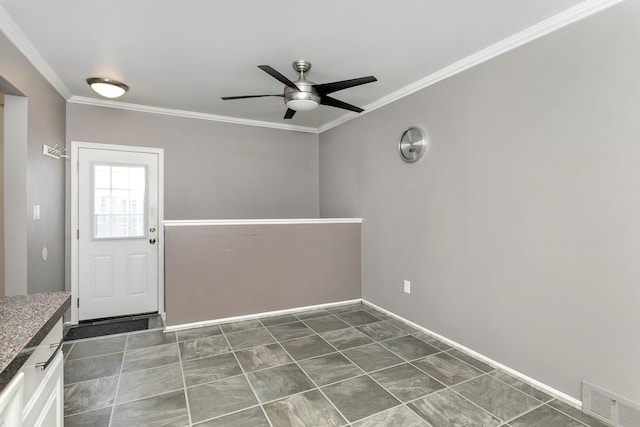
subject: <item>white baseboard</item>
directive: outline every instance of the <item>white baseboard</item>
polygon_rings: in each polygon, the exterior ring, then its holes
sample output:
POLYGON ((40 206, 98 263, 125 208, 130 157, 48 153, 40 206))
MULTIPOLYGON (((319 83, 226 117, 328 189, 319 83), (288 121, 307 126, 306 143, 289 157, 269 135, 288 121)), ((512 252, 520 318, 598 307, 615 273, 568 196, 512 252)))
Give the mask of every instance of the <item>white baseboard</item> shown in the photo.
POLYGON ((261 317, 295 313, 309 310, 340 306, 345 305, 362 302, 362 299, 353 299, 344 301, 307 306, 290 309, 279 310, 232 317, 222 318, 191 323, 168 326, 164 327, 166 332, 178 331, 188 329, 214 325, 215 324, 226 323, 238 321, 255 319, 261 317))
POLYGON ((582 411, 582 402, 558 390, 517 371, 510 368, 492 359, 477 352, 454 341, 432 331, 404 318, 377 305, 363 299, 363 303, 394 318, 403 322, 424 333, 444 342, 449 345, 491 366, 504 371, 516 377, 520 380, 582 411))

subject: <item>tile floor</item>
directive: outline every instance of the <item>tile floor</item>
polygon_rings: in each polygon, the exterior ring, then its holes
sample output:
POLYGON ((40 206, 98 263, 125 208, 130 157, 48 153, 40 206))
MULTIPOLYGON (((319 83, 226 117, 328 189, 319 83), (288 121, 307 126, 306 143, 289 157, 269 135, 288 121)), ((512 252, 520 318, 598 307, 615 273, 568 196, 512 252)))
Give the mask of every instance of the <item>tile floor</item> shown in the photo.
POLYGON ((145 331, 70 342, 65 345, 65 426, 135 426, 264 427, 297 426, 420 426, 601 427, 606 426, 562 402, 441 342, 365 305, 353 304, 329 308, 165 333, 161 330, 145 331))

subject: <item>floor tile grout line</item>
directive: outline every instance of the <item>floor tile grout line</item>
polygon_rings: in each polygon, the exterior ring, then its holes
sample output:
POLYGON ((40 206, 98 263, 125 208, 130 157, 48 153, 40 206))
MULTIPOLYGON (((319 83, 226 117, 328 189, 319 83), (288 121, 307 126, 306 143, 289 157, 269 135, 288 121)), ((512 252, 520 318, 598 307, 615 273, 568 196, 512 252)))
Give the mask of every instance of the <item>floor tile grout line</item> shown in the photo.
MULTIPOLYGON (((397 400, 399 404, 387 409, 380 411, 358 420, 353 421, 355 422, 359 422, 369 418, 372 418, 379 414, 386 412, 398 407, 402 406, 406 406, 406 403, 390 390, 383 385, 379 383, 376 379, 371 376, 371 374, 395 367, 400 366, 407 364, 411 365, 410 363, 403 360, 403 363, 398 364, 379 369, 374 371, 368 372, 365 371, 361 368, 352 360, 346 355, 342 354, 345 358, 363 371, 366 376, 397 400)), ((374 341, 374 343, 379 343, 379 341, 374 341)), ((410 408, 407 409, 411 410, 410 408)))
MULTIPOLYGON (((488 375, 492 372, 484 372, 477 369, 465 362, 460 360, 460 362, 464 363, 479 372, 479 374, 473 377, 448 386, 443 383, 447 388, 455 387, 456 386, 473 380, 482 376, 488 375)), ((417 360, 422 360, 434 357, 443 353, 448 353, 444 351, 440 351, 442 352, 435 353, 419 359, 409 362, 415 367, 426 374, 432 377, 438 381, 442 383, 442 382, 421 367, 414 364, 417 360)))
MULTIPOLYGON (((116 403, 119 405, 121 405, 144 400, 164 395, 164 394, 173 393, 181 390, 184 386, 183 387, 174 389, 161 391, 154 394, 146 395, 142 397, 138 397, 133 399, 116 403)), ((174 365, 180 365, 180 362, 170 363, 172 364, 162 365, 146 369, 139 370, 128 372, 122 372, 120 376, 124 375, 141 373, 145 371, 170 367, 174 365)), ((180 367, 181 371, 183 369, 180 367)))
POLYGON ((106 405, 106 406, 95 408, 89 410, 83 411, 68 415, 65 415, 64 418, 67 418, 76 416, 90 413, 102 410, 109 408, 111 408, 112 405, 106 405))
MULTIPOLYGON (((410 361, 405 360, 403 357, 382 345, 381 342, 387 341, 396 338, 392 338, 387 340, 381 341, 374 340, 373 343, 379 344, 384 348, 401 359, 403 363, 392 365, 376 370, 368 372, 364 371, 352 360, 347 355, 341 354, 348 360, 363 371, 365 375, 399 402, 398 405, 388 408, 383 411, 380 411, 358 420, 353 422, 359 422, 376 416, 379 414, 387 412, 399 407, 404 406, 413 413, 416 413, 407 406, 407 402, 403 402, 402 399, 376 380, 373 376, 371 375, 378 372, 407 364, 413 366, 410 361)), ((424 374, 433 379, 439 384, 441 383, 426 373, 424 374)), ((414 400, 418 400, 432 393, 429 393, 414 400)), ((417 413, 416 415, 422 419, 417 413)), ((433 391, 434 393, 440 390, 433 391)), ((419 358, 413 360, 419 360, 419 358)))
MULTIPOLYGON (((586 427, 590 427, 590 424, 577 419, 574 417, 564 412, 549 405, 550 400, 549 402, 543 402, 539 405, 538 405, 523 413, 518 415, 519 416, 514 417, 504 423, 508 423, 507 424, 515 420, 543 407, 548 406, 551 410, 559 412, 586 427)), ((552 399, 555 400, 557 399, 552 399)))
MULTIPOLYGON (((556 399, 556 398, 546 393, 539 389, 519 380, 518 378, 513 377, 509 374, 505 372, 498 369, 494 369, 486 373, 490 375, 496 380, 528 396, 545 404, 547 404, 556 399), (513 385, 506 382, 496 377, 494 374, 501 372, 506 374, 523 384, 530 387, 535 390, 540 392, 548 396, 548 400, 541 400, 529 393, 519 389, 513 385)), ((568 414, 567 415, 575 419, 568 414)))
MULTIPOLYGON (((490 365, 478 360, 481 364, 482 363, 492 368, 490 371, 485 371, 485 370, 475 366, 459 357, 454 354, 450 354, 453 352, 457 351, 461 351, 457 349, 454 348, 450 349, 445 351, 445 352, 456 359, 468 365, 477 370, 482 372, 487 373, 495 372, 497 369, 490 365)), ((474 358, 474 360, 477 360, 477 359, 474 358)), ((465 354, 466 356, 466 353, 462 353, 465 354)))
MULTIPOLYGON (((407 361, 403 358, 392 351, 392 350, 382 346, 384 348, 400 357, 403 361, 403 362, 365 373, 368 376, 377 384, 399 401, 402 404, 395 406, 405 406, 414 413, 415 413, 408 405, 413 402, 420 400, 430 395, 444 391, 458 385, 488 374, 478 370, 481 374, 468 380, 448 386, 444 384, 434 377, 417 366, 413 365, 414 360, 415 361, 424 359, 446 352, 441 350, 435 353, 419 358, 414 359, 411 361, 407 361), (417 369, 443 386, 444 387, 414 399, 404 402, 390 390, 385 387, 376 380, 371 375, 385 370, 404 365, 405 363, 417 369)), ((354 363, 347 355, 343 355, 348 359, 354 363)), ((381 343, 381 341, 374 341, 374 343, 381 343)), ((388 408, 385 412, 394 408, 388 408)), ((423 419, 420 415, 416 413, 421 419, 423 419)), ((490 413, 482 408, 481 408, 485 412, 490 413)), ((451 390, 458 394, 455 390, 451 390)), ((472 402, 475 406, 479 406, 472 402)), ((373 414, 370 417, 377 415, 373 414)), ((493 416, 495 415, 491 414, 489 415, 493 416)))
MULTIPOLYGON (((142 348, 138 349, 130 350, 130 352, 143 350, 147 350, 149 348, 142 348)), ((359 309, 355 307, 352 307, 352 308, 349 312, 354 312, 359 311, 359 309)), ((320 334, 314 331, 313 332, 311 335, 320 335, 320 338, 324 339, 320 334)), ((338 313, 334 314, 335 313, 331 313, 328 315, 334 315, 332 316, 339 317, 335 314, 343 314, 348 312, 346 312, 342 313, 338 313)), ((277 339, 276 338, 276 343, 278 343, 284 342, 277 339)), ((133 332, 126 334, 127 339, 133 332)), ((347 327, 351 327, 355 328, 357 326, 355 325, 350 325, 347 327)), ((341 350, 337 349, 335 346, 331 345, 333 347, 339 352, 341 352, 341 350)), ((99 355, 95 356, 91 356, 94 357, 105 356, 103 355, 99 355)), ((137 332, 150 332, 148 331, 134 331, 137 332)), ((224 330, 223 332, 220 328, 221 334, 224 334, 224 330)), ((112 354, 117 354, 115 353, 108 353, 105 355, 112 354)), ((125 339, 125 348, 127 344, 127 343, 125 339)), ((71 343, 72 347, 73 347, 75 343, 71 343)), ((103 337, 99 337, 98 339, 103 339, 103 337)), ((79 360, 80 358, 78 359, 73 359, 75 360, 79 360)), ((322 316, 317 316, 320 317, 324 317, 322 316)), ((290 340, 286 340, 284 341, 288 341, 290 340)), ((149 368, 147 369, 151 369, 153 368, 149 368)), ((301 320, 302 322, 304 321, 302 320, 301 320)), ((370 322, 373 323, 375 322, 370 322)), ((360 326, 362 325, 357 325, 360 326)), ((326 331, 329 332, 331 331, 326 331)), ((217 335, 219 334, 214 334, 217 335)))
POLYGON ((182 378, 183 390, 185 400, 185 404, 187 412, 187 415, 189 423, 188 425, 191 426, 193 425, 191 414, 190 407, 187 390, 186 381, 184 373, 184 369, 182 359, 177 333, 175 331, 174 333, 176 337, 176 341, 175 344, 177 348, 178 360, 180 366, 181 378, 182 378))
POLYGON ((265 324, 262 320, 265 319, 274 318, 272 317, 286 316, 286 315, 282 315, 268 316, 255 318, 257 319, 263 327, 267 328, 269 327, 276 326, 293 323, 300 321, 299 319, 292 314, 290 315, 294 317, 294 320, 290 321, 285 321, 273 324, 269 324, 269 325, 265 324))
MULTIPOLYGON (((245 380, 249 386, 265 418, 271 427, 274 427, 265 410, 253 386, 249 380, 249 378, 245 370, 237 356, 225 332, 221 329, 224 337, 230 350, 233 355, 236 362, 240 369, 245 380)), ((259 320, 257 321, 262 324, 259 320)), ((224 416, 229 415, 228 413, 224 416)), ((247 408, 243 408, 246 410, 247 408)))
MULTIPOLYGON (((479 375, 469 379, 452 385, 436 391, 433 393, 438 393, 446 390, 450 390, 455 393, 462 398, 468 401, 478 408, 494 417, 500 421, 499 425, 506 424, 542 406, 546 405, 546 403, 542 402, 527 394, 507 384, 506 385, 514 390, 526 395, 541 403, 541 404, 534 407, 506 421, 482 407, 478 404, 457 391, 454 387, 476 380, 479 378, 487 376, 492 377, 490 372, 484 372, 479 375)), ((421 399, 422 398, 418 398, 406 403, 411 403, 421 399)))
MULTIPOLYGON (((303 324, 303 325, 308 328, 310 333, 305 335, 298 336, 293 338, 288 338, 280 340, 274 335, 273 331, 270 330, 269 327, 265 327, 267 330, 277 342, 285 342, 314 335, 317 335, 317 333, 307 326, 303 324)), ((273 325, 276 326, 282 326, 280 325, 273 325)), ((302 323, 304 322, 299 322, 302 323)))
POLYGON ((329 317, 331 316, 342 322, 346 324, 346 322, 344 322, 338 318, 333 314, 330 313, 329 315, 304 320, 300 320, 303 324, 313 331, 314 333, 319 335, 322 333, 332 332, 336 330, 346 329, 351 326, 347 324, 348 326, 344 328, 340 328, 326 331, 320 332, 315 329, 310 325, 306 323, 307 321, 320 319, 325 317, 329 317))
MULTIPOLYGON (((493 371, 486 372, 486 374, 490 376, 495 380, 525 395, 543 403, 544 404, 546 404, 553 399, 552 395, 550 400, 545 401, 537 398, 529 393, 525 392, 510 384, 497 378, 493 375, 498 370, 494 369, 493 371)), ((528 384, 524 383, 522 383, 526 385, 528 384)), ((536 390, 538 389, 533 388, 536 390)))
MULTIPOLYGON (((159 346, 172 345, 178 345, 177 341, 175 342, 170 342, 166 344, 153 345, 132 350, 126 351, 124 352, 123 357, 120 374, 112 377, 118 377, 118 381, 116 393, 114 400, 113 407, 145 400, 164 395, 164 394, 178 392, 180 389, 165 391, 158 393, 137 398, 123 402, 116 403, 118 393, 120 388, 120 383, 123 375, 133 374, 137 374, 142 372, 174 365, 179 365, 182 373, 182 364, 180 361, 180 353, 178 347, 178 362, 155 366, 149 368, 139 369, 127 372, 123 372, 126 357, 126 353, 137 352, 141 350, 149 350, 159 346)), ((184 374, 182 374, 183 378, 183 389, 184 387, 184 374)), ((108 376, 103 378, 109 378, 108 376)))
POLYGON ((218 325, 224 334, 231 334, 239 332, 243 332, 264 327, 261 322, 256 318, 251 319, 236 321, 217 323, 214 325, 218 325), (238 324, 243 323, 241 324, 246 324, 256 321, 258 324, 258 326, 245 328, 237 330, 229 331, 228 332, 224 330, 223 326, 230 325, 238 324))
MULTIPOLYGON (((478 378, 478 376, 467 381, 465 381, 437 391, 436 393, 444 392, 445 390, 449 390, 457 395, 461 398, 469 402, 474 406, 478 408, 485 413, 489 414, 492 417, 499 421, 498 427, 506 423, 506 421, 488 411, 455 390, 452 388, 460 384, 471 381, 474 379, 478 378)), ((488 374, 483 374, 483 376, 488 374)), ((415 399, 418 400, 420 399, 415 399)))
POLYGON ((71 383, 66 383, 65 382, 64 387, 73 386, 80 384, 87 383, 89 382, 102 380, 104 379, 117 377, 120 375, 107 375, 109 376, 105 376, 87 380, 79 381, 71 383))
MULTIPOLYGON (((293 314, 297 319, 301 321, 308 320, 319 317, 323 317, 328 315, 332 313, 330 313, 324 309, 318 309, 318 311, 323 310, 324 310, 326 314, 321 314, 317 316, 307 317, 309 318, 304 319, 298 316, 301 314, 304 314, 305 312, 306 311, 302 311, 297 313, 293 313, 293 314)), ((309 312, 315 311, 317 310, 309 310, 309 312)))
MULTIPOLYGON (((258 401, 270 425, 271 421, 267 415, 263 405, 284 399, 293 396, 303 394, 316 389, 320 392, 327 401, 343 418, 347 423, 344 425, 349 425, 349 421, 331 401, 324 393, 318 385, 307 374, 302 368, 297 361, 289 352, 286 348, 282 346, 282 342, 294 341, 294 340, 316 335, 339 353, 341 352, 334 346, 323 338, 318 332, 314 330, 301 319, 297 319, 314 332, 310 335, 281 341, 276 338, 266 325, 265 325, 257 318, 259 322, 275 341, 274 343, 264 344, 252 347, 245 348, 232 351, 241 370, 258 401), (266 346, 265 345, 278 344, 289 357, 292 361, 286 364, 295 363, 298 368, 311 382, 316 387, 311 389, 285 396, 266 402, 260 402, 256 392, 252 385, 244 368, 240 363, 235 353, 238 351, 249 350, 255 348, 266 346)), ((271 367, 252 371, 252 373, 267 370, 275 367, 271 367)), ((231 349, 231 345, 226 336, 227 333, 223 331, 223 332, 231 349)), ((281 323, 279 324, 270 326, 282 325, 287 323, 281 323)), ((303 360, 313 359, 311 357, 303 360)), ((290 324, 295 322, 286 322, 290 324)), ((320 355, 315 357, 320 357, 324 355, 320 355)), ((324 315, 319 317, 325 317, 324 315)), ((282 364, 277 366, 283 366, 282 364)), ((328 353, 333 354, 334 352, 328 353)))
MULTIPOLYGON (((343 426, 351 424, 348 419, 336 406, 328 397, 318 385, 306 372, 299 364, 298 362, 280 342, 277 339, 276 341, 283 349, 291 359, 295 363, 298 368, 309 380, 321 394, 325 399, 337 412, 346 422, 343 426)), ((274 399, 272 402, 278 401, 289 397, 295 395, 303 394, 311 391, 315 389, 310 389, 302 392, 287 396, 282 397, 278 399, 274 399)), ((336 348, 325 340, 317 333, 314 333, 321 339, 335 350, 339 352, 336 348)), ((264 402, 266 403, 260 403, 263 405, 271 402, 264 402)), ((271 336, 275 339, 275 336, 271 336)), ((309 358, 305 359, 302 360, 311 359, 309 358)))
POLYGON ((179 343, 194 341, 200 339, 209 338, 221 335, 222 331, 219 325, 209 325, 209 326, 184 330, 174 331, 176 334, 176 341, 179 343), (216 326, 220 332, 220 333, 207 334, 203 334, 197 335, 193 338, 183 339, 180 338, 180 333, 192 330, 211 328, 212 326, 216 326))
MULTIPOLYGON (((408 360, 396 352, 381 343, 407 336, 413 336, 418 339, 420 339, 418 335, 424 335, 438 342, 441 342, 437 338, 418 330, 413 330, 409 331, 394 324, 389 322, 387 318, 380 318, 379 320, 386 323, 402 332, 403 335, 382 340, 373 339, 371 336, 364 334, 373 341, 369 343, 343 349, 339 349, 333 344, 326 339, 322 335, 332 332, 352 328, 362 333, 357 327, 379 322, 371 322, 358 325, 354 325, 340 318, 338 315, 354 312, 361 310, 366 312, 375 317, 377 312, 371 308, 371 312, 367 311, 368 307, 362 303, 362 308, 352 307, 349 310, 342 313, 335 313, 329 312, 320 316, 304 319, 298 318, 296 314, 303 314, 304 311, 292 314, 296 318, 307 327, 309 327, 306 322, 315 318, 333 316, 348 325, 344 328, 322 332, 318 332, 310 328, 313 333, 305 336, 287 339, 283 341, 276 338, 268 327, 279 326, 295 322, 296 321, 285 322, 267 326, 262 323, 261 318, 256 318, 258 324, 263 326, 262 327, 276 342, 249 347, 235 351, 231 346, 227 334, 246 331, 244 330, 236 331, 227 333, 223 331, 219 324, 215 324, 220 328, 220 334, 213 335, 222 335, 227 343, 230 352, 234 354, 235 361, 239 366, 243 376, 249 385, 255 397, 258 397, 249 380, 247 372, 241 364, 236 354, 237 351, 249 350, 268 345, 277 344, 291 359, 290 363, 294 363, 311 382, 316 387, 308 390, 279 398, 268 402, 260 403, 258 399, 258 404, 247 408, 221 415, 211 419, 216 419, 259 406, 271 426, 272 424, 265 411, 264 405, 293 396, 307 393, 313 390, 318 390, 327 401, 343 418, 349 424, 347 419, 324 393, 321 388, 305 371, 300 364, 306 360, 320 358, 329 354, 339 354, 359 369, 363 373, 355 376, 323 385, 325 387, 365 375, 396 399, 400 404, 372 414, 361 419, 353 421, 353 423, 360 422, 380 414, 402 406, 408 407, 409 404, 425 398, 425 397, 451 389, 456 395, 469 402, 474 406, 491 415, 491 417, 500 422, 499 426, 505 426, 510 422, 537 410, 543 407, 547 407, 551 410, 558 412, 584 426, 591 425, 586 421, 582 421, 576 418, 560 409, 551 406, 551 402, 556 400, 553 396, 549 396, 545 393, 548 399, 539 399, 533 395, 534 390, 543 393, 545 392, 525 382, 522 383, 531 387, 530 391, 526 392, 517 388, 518 384, 513 385, 498 378, 495 375, 500 372, 505 372, 488 365, 492 370, 486 371, 459 357, 454 352, 457 348, 450 347, 440 348, 427 341, 420 340, 436 348, 438 352, 426 356, 408 360), (441 382, 433 377, 427 372, 413 364, 420 360, 435 356, 440 354, 445 354, 477 371, 479 375, 464 381, 449 386, 443 385, 443 388, 414 399, 404 402, 393 393, 373 378, 373 375, 381 371, 406 364, 418 369, 426 375, 438 382, 441 382), (513 391, 516 391, 532 399, 539 404, 522 413, 515 416, 509 420, 503 420, 499 417, 493 414, 457 391, 453 388, 472 381, 482 377, 488 377, 506 386, 513 391), (346 356, 345 352, 354 349, 366 346, 374 343, 378 344, 393 354, 400 357, 402 362, 397 364, 378 369, 370 372, 366 372, 346 356), (298 361, 292 357, 288 350, 282 346, 282 342, 287 342, 310 336, 317 336, 328 344, 328 345, 336 351, 304 359, 298 361)), ((109 421, 110 426, 113 422, 117 397, 121 387, 122 377, 129 338, 133 334, 145 332, 149 332, 149 329, 144 331, 138 331, 122 334, 126 336, 125 345, 118 375, 113 375, 110 377, 117 377, 117 381, 112 404, 103 408, 94 408, 89 411, 79 412, 68 416, 78 415, 99 410, 103 410, 110 407, 111 411, 109 421)), ((173 331, 176 337, 176 342, 172 344, 178 344, 178 354, 186 403, 189 416, 189 422, 191 426, 193 422, 189 410, 186 381, 183 366, 182 354, 180 352, 179 340, 177 338, 177 333, 173 331)), ((75 343, 91 341, 87 339, 85 340, 76 340, 65 343, 69 345, 69 350, 65 358, 65 362, 92 358, 117 354, 117 352, 85 357, 69 360, 68 359, 75 347, 75 343)), ((92 381, 100 380, 108 377, 102 377, 100 378, 72 383, 71 385, 92 381)), ((212 334, 208 336, 190 339, 182 342, 193 341, 202 338, 211 338, 212 334)), ((146 347, 130 351, 149 350, 146 347)), ((257 372, 271 368, 264 368, 251 372, 257 372)), ((471 361, 475 360, 474 356, 468 355, 471 361)), ((143 371, 152 369, 154 368, 145 368, 137 371, 143 371)), ((106 337, 100 337, 96 339, 102 339, 106 337)), ((108 337, 116 337, 112 335, 108 337)), ((421 416, 420 419, 425 420, 421 416)))
POLYGON ((114 393, 110 416, 109 420, 108 427, 111 427, 114 418, 118 393, 120 384, 121 377, 125 359, 125 353, 127 345, 129 338, 128 334, 126 337, 122 354, 122 359, 115 390, 114 393))
MULTIPOLYGON (((374 339, 373 343, 378 343, 384 348, 389 351, 393 354, 401 358, 404 362, 398 364, 379 369, 379 370, 369 372, 364 374, 370 378, 384 390, 391 394, 395 398, 401 403, 396 406, 406 406, 410 403, 414 401, 419 400, 423 398, 428 395, 442 391, 447 389, 451 389, 455 393, 479 408, 486 413, 487 413, 494 417, 502 423, 508 423, 504 420, 491 413, 465 397, 456 391, 452 389, 453 387, 478 378, 484 376, 491 376, 490 374, 496 371, 496 369, 487 372, 459 358, 454 355, 449 353, 450 351, 455 350, 454 348, 442 349, 436 347, 426 342, 425 343, 433 347, 439 351, 423 357, 419 357, 411 360, 407 360, 399 354, 390 349, 380 343, 405 336, 414 336, 411 335, 421 331, 410 332, 393 324, 392 322, 389 322, 384 319, 380 319, 406 334, 399 337, 391 338, 384 340, 376 340, 374 339), (401 399, 389 390, 375 380, 371 375, 377 372, 394 367, 403 365, 404 364, 409 364, 417 368, 426 375, 435 380, 440 384, 442 384, 444 388, 435 391, 419 398, 409 401, 403 403, 401 399), (441 383, 430 375, 411 363, 432 356, 442 353, 446 353, 463 363, 469 366, 477 371, 480 375, 465 381, 455 384, 451 386, 447 386, 441 383)), ((535 400, 540 401, 529 394, 517 389, 511 385, 504 383, 509 387, 535 400)), ((351 359, 340 350, 337 351, 344 356, 352 363, 357 366, 351 359)), ((537 408, 546 404, 546 402, 541 402, 541 404, 535 408, 531 409, 532 410, 537 408)), ((357 325, 351 325, 349 326, 357 329, 357 325)), ((513 418, 515 419, 525 414, 521 414, 513 418)), ((393 409, 394 408, 389 408, 383 412, 393 409)), ((369 417, 373 417, 377 414, 373 414, 369 417)), ((345 349, 345 351, 351 349, 352 348, 345 349)), ((378 323, 376 322, 369 322, 372 323, 378 323)), ((370 335, 369 338, 373 338, 370 335)), ((437 340, 437 338, 431 337, 437 340)), ((368 345, 366 344, 360 347, 368 345)), ((360 419, 355 421, 361 421, 360 419)), ((528 411, 524 413, 531 412, 528 411)), ((366 417, 362 419, 369 418, 366 417)), ((338 381, 337 383, 342 381, 338 381)), ((359 347, 352 347, 357 348, 359 347)))
POLYGON ((381 414, 383 414, 391 411, 401 407, 405 407, 420 418, 420 420, 424 420, 423 418, 408 407, 407 404, 398 399, 400 403, 399 404, 394 406, 367 416, 358 420, 354 421, 354 423, 358 422, 362 422, 373 418, 381 414))
MULTIPOLYGON (((292 359, 297 364, 299 369, 309 378, 319 391, 325 398, 347 422, 347 426, 352 423, 361 421, 370 417, 373 417, 379 414, 404 405, 403 401, 381 384, 373 378, 370 374, 373 373, 396 366, 400 366, 404 364, 411 364, 409 362, 389 349, 386 350, 393 352, 391 353, 398 356, 404 361, 399 364, 387 367, 368 373, 359 366, 351 359, 331 343, 323 338, 320 334, 316 332, 317 335, 337 351, 328 354, 339 354, 351 363, 363 373, 352 377, 333 382, 334 383, 325 384, 321 387, 310 377, 306 373, 299 363, 305 360, 310 360, 326 356, 326 354, 316 356, 300 360, 295 360, 283 346, 285 352, 287 352, 292 359), (398 405, 388 408, 383 411, 379 411, 361 419, 350 421, 348 419, 333 403, 326 395, 322 389, 322 387, 326 387, 356 378, 363 377, 363 375, 367 377, 398 401, 398 405)), ((372 343, 364 344, 367 345, 374 343, 379 343, 390 340, 394 338, 390 338, 386 340, 378 341, 369 336, 369 338, 373 340, 372 343)), ((357 329, 357 325, 349 325, 349 326, 357 329)), ((400 338, 408 335, 403 335, 397 338, 400 338)), ((338 319, 344 321, 337 316, 334 314, 338 319)), ((310 390, 300 393, 301 394, 309 391, 310 390)), ((274 400, 276 401, 282 399, 282 398, 274 400)), ((327 331, 324 333, 331 332, 333 331, 327 331)), ((369 322, 372 323, 379 323, 377 322, 369 322)), ((346 327, 341 329, 347 329, 346 327)), ((386 349, 383 345, 382 347, 386 349)))
MULTIPOLYGON (((545 402, 545 405, 549 406, 550 408, 559 412, 584 425, 588 427, 592 427, 591 426, 590 422, 589 424, 583 421, 582 421, 562 410, 554 407, 548 404, 554 400, 557 400, 562 402, 558 399, 555 398, 547 402, 545 402)), ((596 419, 596 421, 601 422, 599 423, 605 424, 603 423, 596 419)))
MULTIPOLYGON (((302 361, 317 359, 328 355, 337 353, 342 355, 351 363, 356 367, 361 370, 363 374, 370 374, 379 372, 391 368, 400 366, 404 364, 413 364, 411 363, 437 354, 444 353, 444 351, 440 351, 426 356, 416 358, 416 359, 407 360, 386 348, 385 349, 391 352, 402 360, 401 362, 368 372, 365 371, 344 353, 344 352, 380 342, 376 341, 362 345, 341 350, 336 347, 319 334, 315 333, 314 334, 284 341, 277 341, 273 343, 259 345, 254 347, 244 348, 239 350, 222 353, 216 355, 206 356, 196 359, 188 360, 198 360, 223 354, 247 351, 276 344, 286 352, 291 359, 291 361, 283 364, 289 364, 295 361, 290 355, 288 351, 282 346, 282 343, 294 341, 298 339, 311 337, 316 334, 335 349, 335 351, 310 357, 299 360, 302 361)), ((281 365, 271 366, 250 371, 249 373, 261 372, 281 365)), ((432 378, 434 378, 422 370, 421 371, 432 378)), ((331 384, 337 383, 341 381, 337 381, 331 384)))
MULTIPOLYGON (((207 423, 211 421, 219 420, 228 416, 235 415, 250 409, 259 408, 262 410, 261 406, 258 402, 257 404, 244 408, 236 410, 209 418, 199 421, 198 420, 198 424, 207 423)), ((226 377, 229 378, 240 377, 242 374, 230 377, 226 377)), ((221 380, 217 380, 212 382, 213 383, 221 380)), ((212 384, 210 383, 203 383, 206 384, 212 384)), ((267 419, 266 414, 265 417, 267 419)), ((192 386, 190 387, 196 387, 192 386)), ((264 415, 264 410, 263 413, 264 415)))
POLYGON ((545 406, 547 404, 542 402, 540 405, 537 405, 522 413, 507 420, 503 420, 502 422, 506 424, 510 423, 512 421, 516 420, 521 417, 527 414, 545 406))
MULTIPOLYGON (((65 355, 64 353, 63 362, 66 362, 73 349, 73 348, 75 345, 75 343, 73 341, 71 344, 70 342, 70 347, 68 351, 67 351, 65 355)), ((63 347, 64 349, 64 345, 63 343, 63 347)))
MULTIPOLYGON (((466 362, 458 358, 462 362, 481 372, 481 374, 472 378, 456 383, 436 391, 437 393, 447 389, 450 389, 459 395, 498 419, 503 423, 507 423, 512 421, 538 408, 548 404, 549 403, 538 399, 530 394, 518 389, 515 387, 496 378, 492 374, 497 371, 497 369, 487 372, 482 371, 466 362), (493 414, 457 391, 453 388, 485 376, 487 376, 524 395, 541 403, 541 404, 534 407, 508 420, 503 420, 496 415, 493 414)), ((425 371, 418 366, 413 365, 413 363, 411 364, 421 371, 430 376, 428 372, 425 371)), ((435 355, 435 354, 424 357, 427 358, 435 355)), ((411 401, 419 400, 420 398, 411 401)), ((439 382, 436 378, 433 378, 439 382)), ((452 354, 451 356, 455 358, 452 354)))
POLYGON ((181 355, 181 359, 185 362, 190 362, 207 358, 214 357, 233 352, 230 348, 227 340, 223 337, 216 335, 208 337, 203 337, 188 341, 184 341, 178 342, 178 346, 180 355, 181 355), (209 340, 213 338, 217 338, 217 337, 225 339, 226 351, 222 351, 217 353, 207 354, 196 357, 189 358, 185 358, 186 355, 183 356, 181 348, 181 344, 184 344, 197 341, 203 342, 205 340, 209 340))
POLYGON ((99 354, 97 355, 84 357, 69 359, 65 359, 65 362, 72 362, 80 360, 84 360, 88 359, 101 357, 108 356, 120 353, 124 353, 124 349, 122 350, 103 354, 99 354))

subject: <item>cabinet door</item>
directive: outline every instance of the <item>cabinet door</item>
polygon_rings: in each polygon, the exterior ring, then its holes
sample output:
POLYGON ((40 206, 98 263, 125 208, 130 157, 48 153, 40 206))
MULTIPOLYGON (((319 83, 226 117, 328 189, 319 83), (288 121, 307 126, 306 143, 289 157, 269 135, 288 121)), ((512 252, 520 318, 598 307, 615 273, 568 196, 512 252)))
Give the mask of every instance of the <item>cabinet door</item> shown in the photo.
POLYGON ((62 319, 60 319, 43 340, 36 348, 24 364, 21 369, 24 374, 24 396, 25 394, 24 402, 26 411, 30 401, 45 380, 51 369, 51 366, 44 370, 37 366, 39 363, 47 361, 56 350, 62 338, 63 330, 62 319))
POLYGON ((23 427, 63 427, 63 355, 60 351, 47 369, 47 373, 44 379, 26 406, 24 414, 23 423, 23 427))
POLYGON ((7 427, 20 426, 22 417, 23 405, 24 383, 24 374, 20 372, 14 377, 0 394, 0 427, 7 427))

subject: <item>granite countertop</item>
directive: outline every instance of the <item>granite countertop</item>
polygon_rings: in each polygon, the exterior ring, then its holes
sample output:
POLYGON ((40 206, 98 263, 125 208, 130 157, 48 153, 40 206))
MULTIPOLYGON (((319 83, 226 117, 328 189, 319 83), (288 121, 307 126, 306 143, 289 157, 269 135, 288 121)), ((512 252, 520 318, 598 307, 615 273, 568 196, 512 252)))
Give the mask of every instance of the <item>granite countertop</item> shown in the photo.
POLYGON ((39 345, 56 323, 70 306, 71 297, 69 292, 54 292, 50 293, 43 293, 0 297, 0 392, 4 388, 23 365, 35 347, 39 345))

